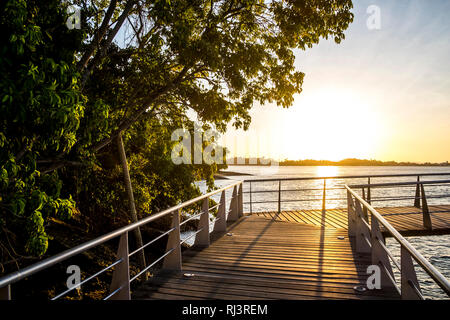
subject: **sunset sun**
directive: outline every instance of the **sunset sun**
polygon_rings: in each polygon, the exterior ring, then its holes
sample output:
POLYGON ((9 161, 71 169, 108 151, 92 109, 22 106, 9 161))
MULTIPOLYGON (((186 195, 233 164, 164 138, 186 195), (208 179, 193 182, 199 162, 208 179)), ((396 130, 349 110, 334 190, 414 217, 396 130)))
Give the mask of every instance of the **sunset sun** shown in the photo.
POLYGON ((382 123, 368 100, 358 94, 345 89, 324 88, 311 93, 307 93, 297 101, 290 114, 287 118, 287 125, 285 131, 285 136, 290 145, 288 158, 304 158, 338 160, 348 157, 363 158, 371 157, 377 146, 380 136, 382 123))

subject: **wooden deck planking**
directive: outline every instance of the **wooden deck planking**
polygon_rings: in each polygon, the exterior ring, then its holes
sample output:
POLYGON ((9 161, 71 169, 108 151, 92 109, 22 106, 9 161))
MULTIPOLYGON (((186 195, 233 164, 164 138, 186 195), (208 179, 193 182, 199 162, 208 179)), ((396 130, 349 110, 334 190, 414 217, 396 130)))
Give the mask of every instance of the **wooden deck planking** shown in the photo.
MULTIPOLYGON (((442 205, 434 206, 429 206, 429 208, 432 224, 432 230, 427 230, 423 225, 422 209, 414 207, 398 207, 376 208, 393 227, 401 233, 408 236, 438 234, 450 234, 450 205, 442 205), (445 211, 435 213, 432 211, 445 211)), ((266 213, 252 213, 255 215, 265 217, 278 221, 294 222, 328 228, 347 229, 347 209, 328 209, 324 214, 319 210, 292 210, 279 213, 274 212, 266 213)))
MULTIPOLYGON (((398 298, 397 293, 375 290, 369 290, 364 293, 356 292, 352 287, 365 284, 367 266, 371 264, 369 255, 355 253, 344 229, 300 223, 292 213, 279 215, 272 213, 269 215, 254 215, 242 218, 227 230, 233 235, 216 235, 215 239, 209 247, 197 250, 193 248, 183 252, 183 271, 159 273, 133 294, 135 299, 290 299, 391 299, 398 298), (193 273, 194 277, 184 277, 184 273, 193 273), (345 240, 339 240, 337 236, 343 236, 345 240), (279 218, 286 221, 273 220, 279 218)), ((315 213, 313 221, 318 222, 318 217, 315 213)))
MULTIPOLYGON (((323 215, 321 210, 300 210, 256 213, 242 218, 227 230, 233 235, 215 234, 213 242, 209 247, 201 249, 192 248, 183 252, 183 271, 159 273, 132 294, 134 299, 259 299, 399 299, 397 292, 377 290, 369 290, 361 294, 353 289, 358 285, 364 285, 368 276, 365 271, 371 263, 369 254, 356 254, 347 235, 347 209, 329 209, 323 215), (194 277, 184 277, 188 273, 193 273, 194 277), (338 237, 345 237, 341 241, 338 237)), ((450 233, 450 205, 439 206, 429 206, 429 211, 446 211, 431 214, 433 230, 426 230, 423 226, 421 209, 413 207, 376 208, 399 232, 408 235, 420 235, 450 233)))

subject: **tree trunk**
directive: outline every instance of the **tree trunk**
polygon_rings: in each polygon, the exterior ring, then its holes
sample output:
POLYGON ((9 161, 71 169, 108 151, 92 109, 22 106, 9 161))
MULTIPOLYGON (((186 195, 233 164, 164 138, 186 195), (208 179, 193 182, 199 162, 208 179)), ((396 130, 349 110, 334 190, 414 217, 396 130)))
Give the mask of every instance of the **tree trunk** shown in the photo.
MULTIPOLYGON (((121 162, 123 170, 125 187, 127 192, 129 205, 129 209, 131 217, 133 222, 137 222, 138 220, 133 193, 127 160, 121 133, 119 133, 117 137, 117 144, 121 162)), ((143 243, 140 228, 134 229, 134 233, 136 240, 137 247, 142 247, 143 243)), ((138 254, 138 259, 141 270, 146 266, 144 251, 142 249, 138 254)), ((147 281, 147 273, 145 273, 145 278, 147 281)))

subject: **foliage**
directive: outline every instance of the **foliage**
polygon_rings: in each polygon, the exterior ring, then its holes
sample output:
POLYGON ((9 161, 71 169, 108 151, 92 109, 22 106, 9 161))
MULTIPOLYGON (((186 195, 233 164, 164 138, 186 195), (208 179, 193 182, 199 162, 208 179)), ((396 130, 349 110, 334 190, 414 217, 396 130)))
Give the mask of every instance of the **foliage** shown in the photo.
MULTIPOLYGON (((38 160, 52 156, 58 152, 68 152, 75 142, 80 119, 83 115, 83 102, 77 82, 74 56, 78 49, 75 44, 81 43, 81 33, 60 26, 65 26, 65 9, 55 0, 42 2, 38 1, 10 0, 2 3, 0 14, 0 27, 3 31, 0 35, 0 112, 2 116, 0 123, 0 230, 2 241, 15 241, 14 237, 26 233, 24 237, 26 252, 32 255, 41 255, 47 250, 48 238, 44 226, 49 217, 56 216, 62 219, 68 219, 75 211, 75 205, 71 197, 62 198, 61 183, 56 172, 48 175, 41 175, 37 169, 38 160)), ((13 255, 6 247, 2 245, 3 254, 13 255)))
POLYGON ((14 259, 22 254, 42 255, 49 244, 45 227, 51 217, 68 219, 80 209, 83 222, 94 231, 127 221, 124 186, 114 141, 117 134, 123 134, 138 211, 141 216, 152 213, 198 194, 194 181, 205 179, 209 187, 213 187, 213 175, 220 165, 175 165, 170 158, 172 145, 171 134, 176 128, 186 128, 192 131, 193 123, 189 114, 195 114, 204 128, 215 128, 223 133, 230 122, 236 127, 248 128, 251 120, 249 110, 256 103, 273 102, 283 107, 290 107, 295 94, 301 93, 304 74, 294 68, 294 50, 309 48, 322 38, 333 37, 338 44, 344 37, 343 33, 353 18, 351 0, 264 1, 260 0, 230 1, 182 0, 69 1, 82 7, 81 31, 66 28, 66 8, 61 0, 8 0, 0 3, 0 25, 3 31, 0 37, 0 97, 2 118, 0 124, 0 220, 3 255, 14 259), (127 37, 121 40, 124 29, 127 37))

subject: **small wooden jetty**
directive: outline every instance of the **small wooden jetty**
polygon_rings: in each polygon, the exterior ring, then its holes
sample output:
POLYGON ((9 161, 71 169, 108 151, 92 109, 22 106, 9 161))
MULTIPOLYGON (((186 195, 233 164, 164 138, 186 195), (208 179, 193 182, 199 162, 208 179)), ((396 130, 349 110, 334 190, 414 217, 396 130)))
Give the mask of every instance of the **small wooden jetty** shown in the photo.
POLYGON ((70 249, 6 276, 0 278, 0 299, 10 299, 14 283, 114 239, 118 240, 117 260, 96 273, 85 278, 80 284, 55 295, 52 300, 60 299, 73 290, 109 270, 113 270, 109 294, 103 300, 156 299, 235 299, 248 300, 259 299, 424 299, 416 273, 417 265, 450 297, 450 282, 403 237, 412 235, 418 236, 450 234, 450 205, 428 205, 429 200, 450 197, 450 181, 442 177, 450 177, 450 173, 419 173, 415 182, 387 182, 375 184, 370 179, 385 177, 394 178, 416 175, 398 175, 272 179, 279 185, 276 190, 254 188, 258 181, 236 181, 227 186, 177 205, 70 249), (292 189, 292 181, 323 179, 322 210, 303 210, 299 204, 295 210, 282 210, 283 201, 300 200, 283 198, 284 193, 318 190, 305 188, 292 189), (128 233, 163 217, 171 217, 171 228, 138 248, 130 249, 128 233), (348 206, 344 209, 326 209, 327 179, 368 179, 365 185, 343 185, 339 187, 347 196, 342 200, 348 206), (166 249, 161 256, 136 273, 130 271, 130 258, 157 241, 166 241, 166 249), (383 191, 374 197, 374 188, 413 188, 412 195, 397 197, 383 191), (187 238, 181 240, 181 226, 194 218, 197 222, 197 231, 187 238), (372 206, 374 202, 394 199, 412 201, 410 206, 372 206), (278 211, 253 212, 251 205, 278 202, 278 211), (390 236, 400 246, 400 259, 395 257, 386 245, 385 238, 390 236), (200 211, 181 222, 183 208, 196 206, 200 211), (258 201, 251 197, 258 193, 273 193, 277 198, 258 201), (195 240, 190 249, 182 250, 182 244, 191 238, 195 240), (442 176, 440 180, 420 181, 424 176, 442 176), (152 274, 150 280, 138 283, 149 270, 152 274), (210 207, 212 197, 220 196, 220 200, 210 207), (244 204, 250 209, 244 213, 244 204), (282 181, 288 185, 283 190, 282 181), (249 186, 244 192, 244 184, 249 186), (211 212, 215 218, 211 222, 211 212))
POLYGON ((136 299, 350 299, 399 299, 398 294, 392 290, 378 290, 361 293, 355 290, 355 286, 364 286, 368 277, 366 270, 371 263, 369 254, 356 254, 345 229, 329 227, 321 227, 311 224, 283 221, 253 214, 242 218, 230 226, 227 234, 222 234, 207 248, 201 250, 191 249, 183 253, 183 268, 179 271, 160 273, 132 295, 136 299))
MULTIPOLYGON (((422 209, 413 206, 407 207, 395 207, 375 208, 400 234, 407 236, 416 236, 435 235, 450 234, 450 205, 440 205, 438 206, 429 206, 431 222, 433 227, 429 229, 424 226, 422 209)), ((324 212, 320 210, 298 210, 278 212, 262 212, 254 213, 255 215, 279 221, 284 221, 330 228, 343 229, 347 230, 348 226, 347 209, 329 209, 324 212)), ((383 236, 389 237, 391 235, 382 227, 383 236)))
MULTIPOLYGON (((348 234, 347 209, 333 209, 323 213, 319 210, 305 210, 255 213, 241 218, 230 226, 227 234, 217 235, 215 240, 208 248, 200 249, 193 248, 183 253, 183 269, 176 272, 160 273, 132 295, 137 299, 325 299, 400 299, 399 293, 392 289, 357 291, 354 287, 365 286, 368 276, 366 269, 371 263, 370 253, 356 253, 348 234)), ((433 214, 432 219, 434 228, 432 232, 423 227, 421 210, 414 207, 402 207, 377 209, 401 233, 411 235, 450 234, 450 206, 436 206, 429 209, 443 211, 443 215, 433 214)))
MULTIPOLYGON (((346 186, 348 207, 344 209, 325 209, 326 182, 324 178, 322 210, 295 210, 281 211, 282 191, 292 192, 292 189, 282 190, 281 183, 282 179, 278 179, 278 190, 262 190, 261 193, 275 192, 278 196, 277 200, 266 200, 267 203, 278 202, 278 211, 254 212, 243 216, 236 222, 231 224, 227 233, 216 234, 211 244, 206 248, 195 247, 184 252, 182 258, 183 266, 176 270, 160 272, 132 295, 136 299, 401 299, 423 298, 410 256, 416 257, 416 252, 407 253, 402 236, 420 236, 450 234, 450 205, 428 205, 423 184, 418 183, 393 183, 371 184, 361 185, 353 186, 362 189, 362 197, 358 196, 355 191, 346 186), (413 206, 374 208, 366 201, 375 201, 381 198, 370 198, 371 190, 378 188, 406 186, 416 185, 413 206), (366 283, 369 276, 368 267, 375 264, 384 268, 383 285, 381 289, 367 290, 366 283), (390 235, 399 241, 402 248, 402 262, 396 262, 383 240, 390 235), (391 263, 403 271, 400 287, 396 285, 391 263)), ((443 186, 449 180, 429 181, 424 184, 443 186)), ((252 191, 250 185, 250 208, 252 204, 252 191)), ((438 270, 427 270, 432 274, 438 270)), ((449 290, 448 281, 445 290, 449 290)))

